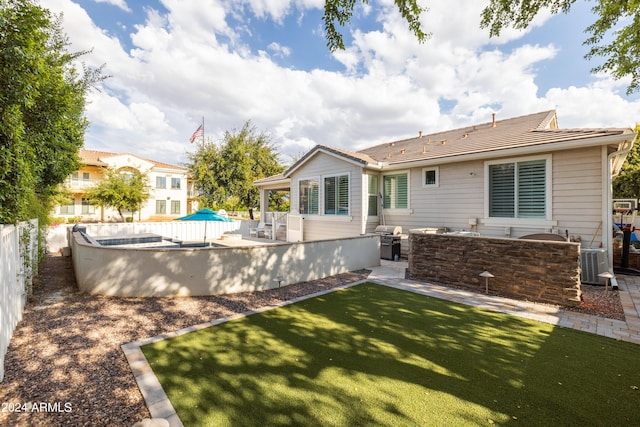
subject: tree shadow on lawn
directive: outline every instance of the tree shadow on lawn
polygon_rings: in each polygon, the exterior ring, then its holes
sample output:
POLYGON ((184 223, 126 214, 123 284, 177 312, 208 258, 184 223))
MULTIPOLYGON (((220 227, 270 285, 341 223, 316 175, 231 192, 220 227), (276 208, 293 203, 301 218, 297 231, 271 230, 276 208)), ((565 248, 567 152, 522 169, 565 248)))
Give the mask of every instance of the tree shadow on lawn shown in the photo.
POLYGON ((157 343, 142 348, 185 425, 448 425, 523 422, 529 425, 588 425, 601 416, 604 423, 625 419, 625 424, 638 424, 639 393, 628 382, 639 384, 637 346, 505 315, 372 284, 364 284, 157 343))

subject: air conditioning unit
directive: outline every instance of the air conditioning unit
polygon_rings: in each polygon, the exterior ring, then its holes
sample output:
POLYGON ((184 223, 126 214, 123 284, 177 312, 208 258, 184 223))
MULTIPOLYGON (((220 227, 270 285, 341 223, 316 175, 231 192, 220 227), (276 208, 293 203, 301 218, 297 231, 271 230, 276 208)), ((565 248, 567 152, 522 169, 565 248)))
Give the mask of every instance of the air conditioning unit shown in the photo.
POLYGON ((608 264, 608 255, 606 249, 591 249, 583 248, 581 251, 581 282, 587 284, 593 284, 606 285, 606 279, 598 276, 601 273, 609 271, 608 264))

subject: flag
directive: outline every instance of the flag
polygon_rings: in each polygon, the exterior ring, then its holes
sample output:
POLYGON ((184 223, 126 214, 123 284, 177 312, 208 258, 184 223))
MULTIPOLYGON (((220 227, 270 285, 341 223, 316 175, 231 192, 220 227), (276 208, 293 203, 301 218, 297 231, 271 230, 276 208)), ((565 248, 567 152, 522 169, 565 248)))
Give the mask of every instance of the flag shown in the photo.
POLYGON ((191 144, 192 143, 198 138, 204 136, 204 129, 202 123, 192 135, 189 140, 191 144))

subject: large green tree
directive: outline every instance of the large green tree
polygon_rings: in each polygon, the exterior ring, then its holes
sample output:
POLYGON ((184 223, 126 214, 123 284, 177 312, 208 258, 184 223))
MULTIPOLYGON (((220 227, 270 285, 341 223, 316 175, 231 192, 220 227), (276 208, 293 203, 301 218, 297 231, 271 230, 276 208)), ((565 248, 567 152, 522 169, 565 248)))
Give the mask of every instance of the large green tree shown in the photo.
POLYGON ((78 149, 82 146, 87 122, 84 116, 85 98, 87 91, 102 79, 100 70, 78 69, 76 60, 87 52, 70 53, 67 49, 70 44, 61 29, 60 20, 31 0, 0 0, 0 223, 12 223, 33 217, 45 218, 51 207, 51 201, 59 184, 72 172, 78 169, 78 149))
MULTIPOLYGON (((585 30, 589 35, 583 44, 591 47, 584 58, 602 57, 605 61, 591 70, 594 72, 609 72, 615 78, 631 77, 631 81, 627 89, 628 94, 638 91, 640 87, 640 2, 625 0, 597 0, 592 8, 593 14, 597 17, 596 21, 585 30)), ((490 5, 483 10, 481 24, 482 28, 490 28, 490 36, 498 36, 504 28, 511 27, 518 29, 526 29, 541 9, 547 9, 554 14, 561 12, 568 13, 576 0, 491 0, 490 5)))
POLYGON ((109 169, 106 173, 106 178, 98 183, 95 187, 90 188, 85 194, 92 204, 98 206, 116 209, 120 215, 123 221, 125 221, 124 211, 135 212, 150 198, 150 187, 148 184, 148 175, 137 172, 127 172, 117 171, 109 169))
MULTIPOLYGON (((619 174, 613 182, 613 198, 623 198, 640 199, 640 141, 636 140, 631 150, 627 156, 619 174)), ((640 124, 636 124, 635 131, 640 134, 640 124)))
POLYGON ((203 207, 223 208, 233 210, 244 208, 251 209, 259 205, 259 189, 252 185, 255 180, 281 173, 284 168, 278 163, 278 155, 268 135, 263 132, 259 133, 251 121, 247 121, 240 130, 226 131, 222 140, 219 144, 209 140, 202 141, 195 152, 189 153, 187 167, 193 179, 199 195, 199 204, 203 207))
MULTIPOLYGON (((367 4, 369 0, 326 0, 325 5, 323 18, 328 48, 332 51, 345 48, 341 29, 350 23, 357 3, 367 4)), ((420 19, 421 14, 428 9, 418 5, 418 0, 394 0, 395 3, 401 15, 407 22, 410 29, 421 43, 428 39, 430 35, 422 30, 420 19)))
MULTIPOLYGON (((591 47, 584 59, 602 58, 604 62, 594 67, 593 72, 607 72, 617 79, 627 77, 632 79, 626 91, 630 94, 640 90, 640 2, 625 0, 597 0, 592 10, 597 20, 584 31, 590 34, 583 44, 591 47)), ((538 13, 545 8, 553 14, 568 13, 576 0, 490 0, 490 4, 481 13, 481 28, 489 28, 490 36, 499 36, 503 29, 507 28, 526 29, 538 13)), ((345 48, 341 32, 351 21, 356 5, 360 3, 367 4, 369 0, 325 0, 324 19, 323 17, 328 47, 332 51, 345 48)), ((420 21, 420 15, 428 9, 418 6, 418 0, 393 0, 396 6, 419 41, 423 42, 429 38, 430 34, 423 31, 420 21)))

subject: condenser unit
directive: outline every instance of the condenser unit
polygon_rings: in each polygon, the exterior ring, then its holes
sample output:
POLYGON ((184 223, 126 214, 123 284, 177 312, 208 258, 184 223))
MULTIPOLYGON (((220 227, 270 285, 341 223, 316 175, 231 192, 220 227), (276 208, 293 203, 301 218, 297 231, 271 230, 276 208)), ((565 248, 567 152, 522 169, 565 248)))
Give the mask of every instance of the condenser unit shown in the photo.
POLYGON ((609 271, 608 264, 608 255, 606 249, 581 249, 581 282, 587 284, 594 284, 605 285, 607 279, 597 276, 601 273, 609 271))

